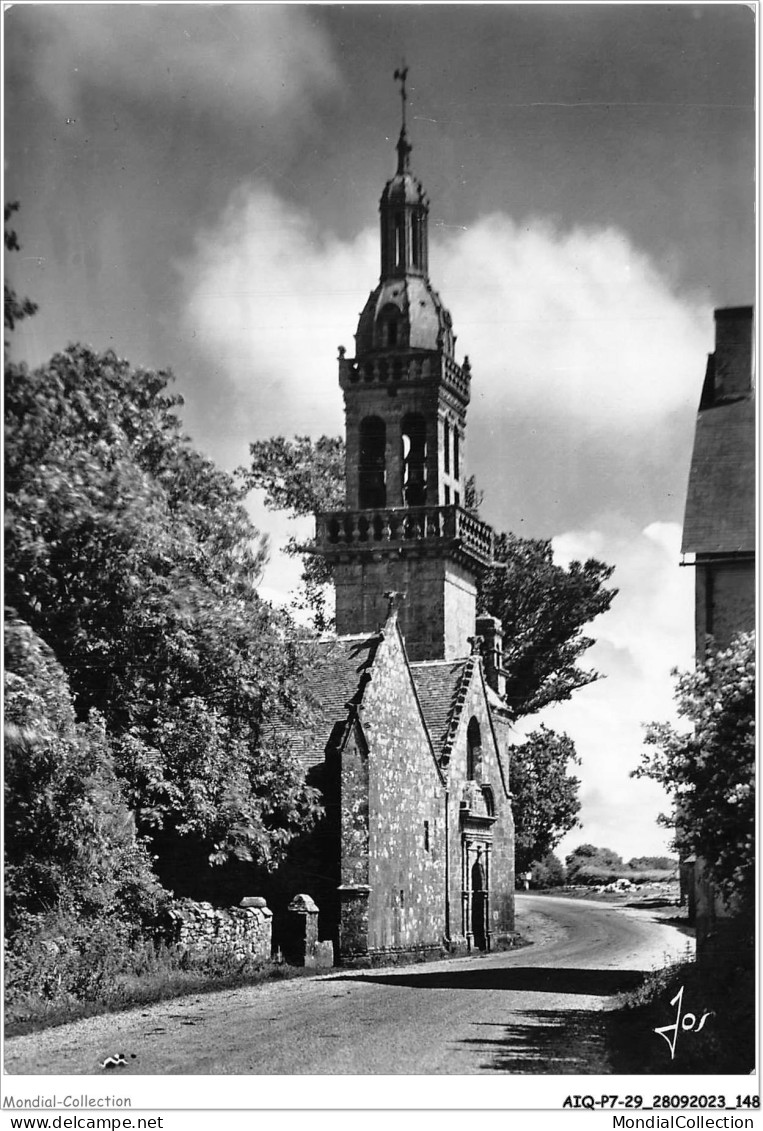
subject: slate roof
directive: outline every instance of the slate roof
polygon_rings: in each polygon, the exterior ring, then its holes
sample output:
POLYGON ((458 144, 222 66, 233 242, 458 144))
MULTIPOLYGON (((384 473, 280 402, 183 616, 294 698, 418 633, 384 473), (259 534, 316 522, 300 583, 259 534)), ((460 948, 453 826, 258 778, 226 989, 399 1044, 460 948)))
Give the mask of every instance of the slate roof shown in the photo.
POLYGON ((410 664, 414 682, 424 716, 435 751, 439 754, 449 749, 466 689, 474 666, 474 661, 468 658, 452 661, 423 661, 410 664))
POLYGON ((309 646, 314 660, 307 668, 305 686, 312 704, 310 721, 306 724, 297 721, 284 723, 282 730, 287 733, 290 746, 305 770, 323 761, 326 747, 334 727, 345 720, 348 714, 348 705, 351 700, 360 701, 366 681, 362 677, 371 667, 380 637, 376 635, 360 634, 317 641, 309 646))
POLYGON ((682 553, 733 553, 755 550, 755 401, 749 397, 702 410, 698 414, 684 520, 682 553))
MULTIPOLYGON (((361 634, 316 641, 310 645, 313 661, 306 672, 306 688, 311 704, 309 720, 284 720, 277 729, 279 736, 286 739, 305 772, 323 762, 327 745, 335 728, 347 719, 349 702, 361 702, 366 681, 363 677, 370 672, 381 636, 361 634)), ((453 661, 426 661, 409 664, 424 718, 436 755, 449 752, 460 716, 460 712, 476 661, 472 657, 453 661)))

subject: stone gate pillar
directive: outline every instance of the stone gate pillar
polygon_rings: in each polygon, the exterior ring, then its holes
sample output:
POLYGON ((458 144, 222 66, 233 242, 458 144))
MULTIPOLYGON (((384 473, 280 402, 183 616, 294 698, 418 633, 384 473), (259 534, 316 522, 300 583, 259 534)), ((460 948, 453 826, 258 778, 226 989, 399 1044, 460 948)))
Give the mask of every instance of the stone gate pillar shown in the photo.
POLYGON ((308 894, 298 894, 292 899, 287 908, 289 926, 284 948, 286 960, 290 965, 309 967, 317 966, 316 953, 319 949, 318 938, 318 907, 308 894))

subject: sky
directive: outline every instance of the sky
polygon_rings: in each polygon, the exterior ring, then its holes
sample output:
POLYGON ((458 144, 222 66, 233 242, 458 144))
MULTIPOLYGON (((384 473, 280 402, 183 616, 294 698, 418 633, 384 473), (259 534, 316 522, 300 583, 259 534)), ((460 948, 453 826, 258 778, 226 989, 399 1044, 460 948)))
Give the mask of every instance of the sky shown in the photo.
MULTIPOLYGON (((378 198, 395 167, 401 105, 392 72, 407 60, 412 166, 430 196, 430 277, 453 317, 459 360, 468 353, 473 370, 465 458, 485 494, 483 517, 498 529, 552 541, 558 562, 594 557, 614 565, 618 598, 589 628, 596 641, 582 662, 604 676, 566 703, 525 721, 516 738, 544 723, 571 735, 579 752, 583 825, 561 841, 561 856, 583 841, 612 848, 625 858, 665 852, 669 835, 655 823, 667 802, 657 785, 628 776, 640 760, 644 722, 672 718, 672 669, 693 663, 693 571, 679 566, 680 532, 697 404, 713 335, 713 308, 752 304, 755 297, 755 12, 744 3, 717 4, 448 4, 13 5, 5 11, 5 195, 21 204, 15 223, 23 249, 7 263, 11 282, 41 307, 13 336, 12 354, 36 366, 73 340, 113 349, 136 365, 173 369, 193 444, 229 470, 246 463, 249 442, 278 434, 340 434, 344 429, 336 347, 351 346, 359 312, 378 279, 378 198)), ((251 497, 252 518, 270 536, 271 556, 261 592, 286 602, 298 572, 279 550, 295 525, 251 497)))

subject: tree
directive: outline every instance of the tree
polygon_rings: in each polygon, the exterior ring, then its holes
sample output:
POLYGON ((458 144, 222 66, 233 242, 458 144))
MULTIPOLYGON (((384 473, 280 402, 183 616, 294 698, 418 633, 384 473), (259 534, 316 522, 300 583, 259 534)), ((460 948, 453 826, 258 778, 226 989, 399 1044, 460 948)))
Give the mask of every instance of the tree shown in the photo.
MULTIPOLYGON (((9 331, 14 329, 16 322, 32 315, 38 310, 37 304, 27 297, 20 298, 5 278, 4 283, 4 328, 9 331)), ((20 250, 17 233, 7 226, 11 217, 19 208, 18 202, 9 202, 4 205, 4 243, 6 251, 16 251, 20 250)))
POLYGON ((567 570, 554 563, 551 541, 521 538, 508 533, 496 536, 494 548, 494 563, 480 579, 478 601, 480 610, 500 618, 504 632, 504 668, 507 673, 505 698, 514 718, 532 714, 553 703, 569 699, 574 691, 597 680, 600 673, 580 669, 576 662, 594 640, 582 634, 583 626, 608 609, 617 591, 603 587, 615 569, 591 558, 583 564, 574 560, 567 570))
POLYGON ((194 842, 210 860, 249 859, 269 866, 279 861, 290 838, 311 824, 319 808, 276 724, 280 714, 307 715, 301 675, 305 656, 288 618, 258 598, 256 587, 265 550, 243 507, 245 488, 189 446, 175 411, 181 400, 167 393, 171 374, 137 369, 111 354, 73 345, 36 371, 11 365, 6 372, 6 598, 53 651, 70 681, 78 720, 84 721, 97 709, 110 736, 115 764, 142 833, 194 842))
MULTIPOLYGON (((614 569, 593 559, 571 563, 568 570, 554 563, 551 541, 522 539, 510 534, 500 534, 495 540, 495 562, 479 580, 478 608, 501 619, 504 630, 504 667, 507 671, 506 700, 514 718, 531 714, 550 704, 568 699, 574 691, 600 678, 598 672, 581 670, 576 663, 593 641, 582 633, 585 624, 609 608, 617 590, 604 588, 614 569)), ((252 467, 242 473, 250 487, 264 490, 266 506, 303 516, 344 506, 344 442, 339 438, 323 437, 313 443, 306 437, 296 437, 292 442, 281 437, 251 444, 252 467)), ((307 605, 315 607, 315 597, 330 576, 322 560, 309 553, 311 545, 292 540, 289 553, 306 553, 307 605)), ((472 510, 478 509, 481 494, 470 480, 466 501, 472 510)), ((325 626, 325 604, 318 603, 319 627, 325 626)))
POLYGON ((308 436, 296 436, 292 441, 281 436, 250 444, 251 464, 246 473, 251 488, 259 488, 265 491, 265 505, 272 510, 290 510, 297 516, 308 516, 320 511, 332 511, 344 506, 345 447, 342 438, 323 436, 314 442, 308 436))
POLYGON ((539 889, 543 889, 562 886, 565 882, 566 876, 564 865, 553 852, 548 852, 541 859, 533 862, 530 868, 531 876, 531 887, 539 889))
POLYGON ((644 857, 632 858, 626 862, 626 868, 632 871, 668 871, 675 870, 678 866, 678 861, 672 857, 666 856, 642 856, 644 857))
POLYGON ((518 872, 527 871, 533 862, 545 856, 556 846, 563 835, 578 824, 577 815, 580 808, 578 795, 579 780, 567 774, 569 764, 579 762, 572 740, 566 734, 558 734, 541 725, 538 731, 531 733, 524 744, 512 748, 510 783, 515 821, 515 850, 516 868, 518 872))
POLYGON ((624 868, 622 858, 611 849, 596 846, 589 844, 584 844, 579 846, 566 857, 567 878, 570 883, 581 882, 598 882, 619 874, 624 868))
MULTIPOLYGON (((306 517, 316 513, 337 510, 344 506, 345 446, 342 438, 323 436, 314 442, 308 436, 296 436, 292 441, 280 436, 250 444, 251 463, 249 469, 240 469, 239 474, 249 489, 262 489, 265 493, 264 503, 268 509, 291 511, 294 517, 306 517)), ((322 558, 311 552, 313 541, 299 541, 291 536, 284 550, 290 556, 302 556, 302 572, 303 594, 296 600, 297 607, 308 610, 318 631, 325 631, 331 626, 331 617, 327 609, 326 588, 331 580, 330 570, 322 558)))
POLYGON ((139 836, 115 771, 112 754, 102 721, 95 713, 86 723, 77 724, 67 680, 51 651, 12 611, 5 621, 5 797, 5 927, 9 935, 52 911, 88 919, 108 919, 126 926, 132 934, 156 914, 164 895, 152 871, 150 856, 139 836))
POLYGON ((662 824, 674 829, 674 847, 681 855, 694 853, 703 858, 709 875, 725 898, 739 900, 743 906, 753 907, 755 886, 755 633, 737 635, 728 648, 712 653, 693 672, 673 673, 677 680, 675 696, 679 716, 691 724, 691 731, 681 733, 668 723, 652 723, 647 727, 641 765, 632 773, 634 777, 647 777, 659 782, 674 802, 673 813, 659 817, 662 824))

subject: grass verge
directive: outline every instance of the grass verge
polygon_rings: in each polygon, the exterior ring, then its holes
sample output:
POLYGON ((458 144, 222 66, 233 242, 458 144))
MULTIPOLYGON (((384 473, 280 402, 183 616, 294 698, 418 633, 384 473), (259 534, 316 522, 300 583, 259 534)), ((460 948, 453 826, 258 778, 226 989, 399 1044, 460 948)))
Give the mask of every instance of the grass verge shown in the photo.
POLYGON ((5 1038, 46 1029, 88 1017, 119 1012, 192 994, 210 993, 225 989, 255 985, 269 981, 279 981, 310 975, 313 971, 273 961, 236 960, 225 954, 213 954, 196 959, 167 947, 150 947, 131 971, 115 975, 108 985, 101 985, 97 995, 85 998, 70 992, 61 992, 44 996, 37 992, 18 991, 6 997, 5 1014, 5 1038))
POLYGON ((699 962, 689 958, 649 975, 638 989, 623 997, 620 1007, 609 1015, 609 1051, 614 1072, 626 1074, 747 1074, 755 1067, 755 986, 754 949, 752 944, 729 931, 718 939, 712 950, 699 962), (667 1039, 654 1030, 668 1026, 667 1039))

